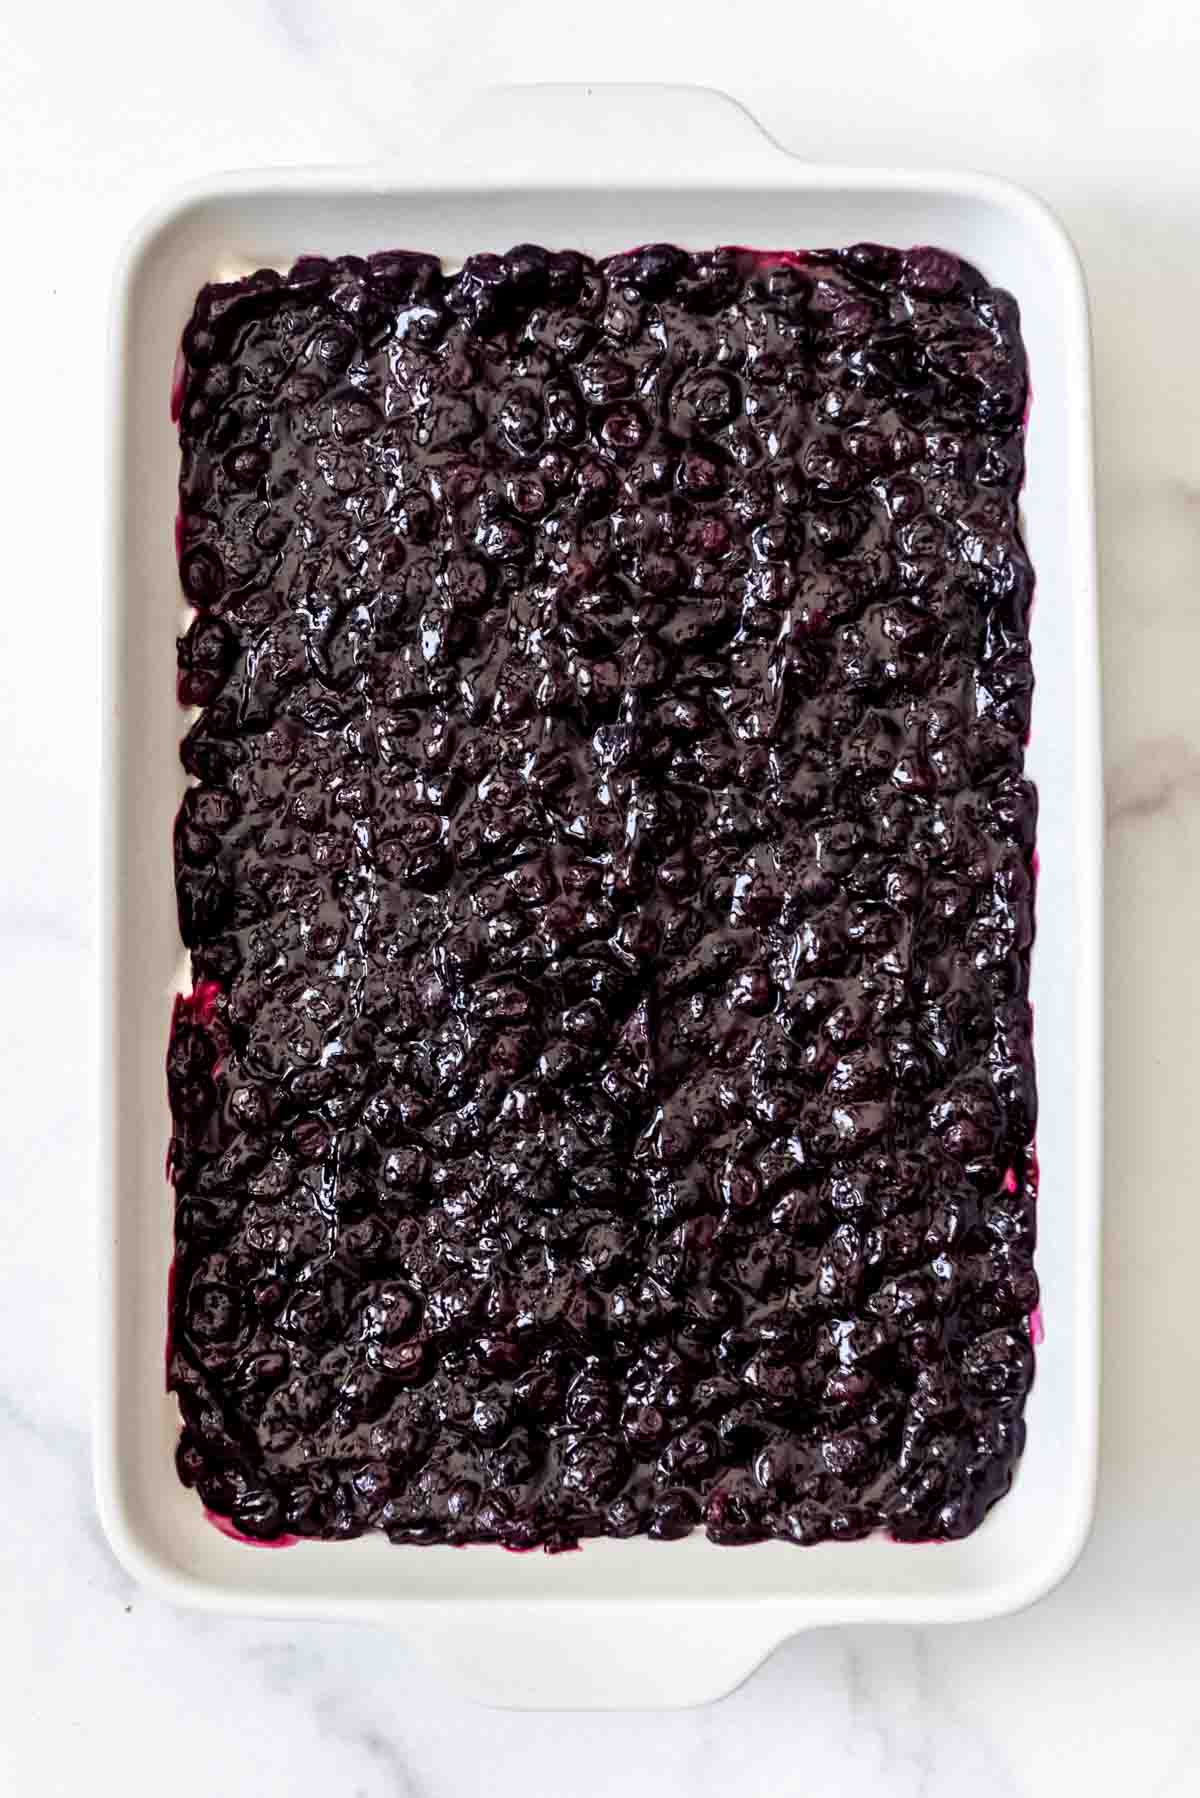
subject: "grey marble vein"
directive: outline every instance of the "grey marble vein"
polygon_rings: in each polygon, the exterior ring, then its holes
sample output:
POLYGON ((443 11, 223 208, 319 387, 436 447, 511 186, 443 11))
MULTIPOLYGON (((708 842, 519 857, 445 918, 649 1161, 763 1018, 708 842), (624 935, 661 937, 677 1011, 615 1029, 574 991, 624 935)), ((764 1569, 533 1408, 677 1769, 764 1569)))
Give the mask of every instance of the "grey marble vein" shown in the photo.
POLYGON ((1181 735, 1170 735, 1146 740, 1139 744, 1133 754, 1106 775, 1106 815, 1110 827, 1117 827, 1161 814, 1193 799, 1200 793, 1200 752, 1181 735))
MULTIPOLYGON (((379 1726, 355 1715, 341 1697, 327 1696, 317 1700, 315 1714, 319 1727, 357 1756, 365 1756, 370 1765, 384 1780, 384 1788, 391 1798, 427 1798, 426 1790, 413 1772, 398 1741, 379 1726)), ((355 1786, 356 1798, 374 1798, 379 1786, 355 1786)))

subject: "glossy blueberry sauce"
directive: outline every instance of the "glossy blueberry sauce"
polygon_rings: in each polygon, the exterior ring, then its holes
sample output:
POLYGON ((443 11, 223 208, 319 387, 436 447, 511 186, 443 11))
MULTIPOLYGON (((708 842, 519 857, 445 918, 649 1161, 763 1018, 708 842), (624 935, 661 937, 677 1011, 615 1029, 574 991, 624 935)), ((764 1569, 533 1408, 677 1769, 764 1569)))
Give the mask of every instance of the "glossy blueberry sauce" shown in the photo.
POLYGON ((872 246, 798 254, 651 246, 601 262, 525 245, 452 274, 416 253, 301 262, 199 294, 172 394, 181 436, 179 571, 194 617, 179 647, 179 700, 200 710, 180 750, 191 783, 174 831, 178 917, 197 985, 175 1008, 168 1059, 176 1222, 168 1380, 182 1408, 179 1474, 239 1537, 343 1537, 383 1528, 394 1542, 567 1547, 599 1534, 809 1543, 885 1530, 909 1542, 965 1535, 1011 1482, 1033 1370, 1036 1103, 1028 991, 1036 795, 1022 772, 1032 686, 1027 625, 1033 578, 1017 527, 1027 381, 1016 303, 946 251, 872 246))

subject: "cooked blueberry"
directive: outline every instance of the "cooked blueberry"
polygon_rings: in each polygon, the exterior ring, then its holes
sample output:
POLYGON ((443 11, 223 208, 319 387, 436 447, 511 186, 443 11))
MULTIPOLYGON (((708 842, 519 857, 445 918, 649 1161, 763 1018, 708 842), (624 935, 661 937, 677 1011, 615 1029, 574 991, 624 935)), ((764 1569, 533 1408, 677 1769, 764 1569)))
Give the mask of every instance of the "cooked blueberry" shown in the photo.
POLYGON ((957 258, 944 250, 925 246, 910 250, 904 259, 901 275, 901 285, 922 296, 940 298, 950 293, 959 281, 960 265, 957 258))
POLYGON ((854 245, 842 253, 844 264, 852 273, 873 285, 882 285, 895 282, 901 270, 903 260, 898 250, 873 243, 863 242, 854 245))
POLYGON ((188 1301, 188 1327, 193 1337, 202 1342, 230 1342, 237 1334, 240 1323, 240 1302, 236 1290, 220 1282, 208 1282, 192 1286, 188 1301))
POLYGON ((474 327, 485 332, 494 328, 499 321, 502 313, 514 296, 514 285, 511 275, 502 258, 488 253, 470 257, 448 287, 447 299, 451 308, 462 315, 474 327))
POLYGON ((178 695, 181 705, 207 705, 217 696, 236 658, 236 642, 224 620, 210 614, 198 612, 185 637, 178 643, 178 662, 180 673, 178 695))
POLYGON ((689 1535, 700 1521, 701 1505, 692 1493, 685 1491, 667 1491, 655 1500, 651 1511, 648 1532, 652 1538, 665 1541, 676 1540, 689 1535))
POLYGON ((547 279, 551 296, 555 303, 570 305, 578 298, 589 266, 585 258, 572 251, 549 252, 547 259, 547 279))
POLYGON ((617 454, 634 451, 644 443, 650 427, 642 408, 632 403, 615 407, 605 416, 601 424, 599 434, 604 445, 611 451, 617 454))
POLYGON ((530 305, 536 304, 545 297, 549 290, 551 278, 551 259, 544 248, 530 244, 521 244, 510 250, 504 259, 509 278, 518 302, 530 305))
POLYGON ((402 303, 437 293, 442 285, 441 265, 431 256, 402 251, 381 252, 368 258, 368 276, 373 287, 388 301, 402 303))
POLYGON ((224 460, 224 467, 232 483, 240 487, 253 488, 263 479, 270 466, 270 455, 263 446, 255 444, 241 446, 229 451, 224 460))
POLYGON ((234 1525, 246 1535, 266 1540, 277 1537, 282 1531, 283 1511, 278 1494, 267 1487, 253 1487, 241 1493, 234 1505, 231 1514, 234 1525))
POLYGON ((200 547, 185 553, 180 565, 181 582, 186 596, 193 605, 204 608, 213 606, 223 593, 225 585, 225 572, 215 551, 207 547, 200 547))
POLYGON ((671 244, 648 244, 632 256, 629 279, 645 297, 655 299, 665 296, 673 289, 678 278, 688 267, 689 259, 684 252, 671 244))
POLYGON ((740 405, 740 396, 735 378, 720 370, 709 368, 686 373, 677 380, 671 390, 668 402, 668 420, 671 430, 685 438, 718 430, 736 416, 740 405))

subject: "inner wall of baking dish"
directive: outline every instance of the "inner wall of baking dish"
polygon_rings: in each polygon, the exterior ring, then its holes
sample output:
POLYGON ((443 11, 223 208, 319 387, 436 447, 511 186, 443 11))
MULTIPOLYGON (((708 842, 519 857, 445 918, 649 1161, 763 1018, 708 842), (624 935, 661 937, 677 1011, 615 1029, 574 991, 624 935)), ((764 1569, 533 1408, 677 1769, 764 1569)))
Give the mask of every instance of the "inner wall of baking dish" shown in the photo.
POLYGON ((124 347, 124 425, 115 469, 124 531, 116 611, 115 1176, 114 1504, 132 1543, 152 1564, 185 1582, 260 1602, 323 1605, 407 1597, 789 1596, 827 1602, 880 1599, 949 1613, 980 1608, 1062 1556, 1086 1509, 1088 1473, 1076 1455, 1089 1325, 1076 1261, 1083 1195, 1076 1193, 1076 1108, 1096 1097, 1078 1090, 1074 1007, 1077 950, 1076 681, 1076 570, 1088 567, 1083 365, 1069 353, 1080 332, 1056 237, 1033 216, 986 197, 852 186, 748 191, 418 192, 295 186, 194 201, 150 235, 131 270, 124 347), (808 247, 864 240, 943 243, 1017 295, 1034 378, 1024 522, 1038 581, 1033 630, 1037 691, 1028 767, 1040 790, 1040 882, 1032 985, 1041 1107, 1039 1259, 1046 1335, 1027 1412, 1028 1444, 1013 1490, 972 1538, 926 1551, 878 1540, 803 1550, 781 1544, 717 1550, 700 1537, 672 1544, 604 1541, 561 1556, 395 1549, 381 1538, 271 1552, 226 1540, 175 1478, 176 1405, 163 1392, 163 1347, 173 1205, 163 1168, 169 1129, 163 1068, 170 1002, 180 963, 171 871, 171 825, 183 785, 176 754, 183 723, 173 695, 180 596, 173 546, 178 447, 167 403, 176 344, 198 288, 222 269, 289 264, 299 253, 362 253, 393 246, 432 250, 450 262, 526 239, 603 255, 655 238, 697 247, 719 243, 808 247))

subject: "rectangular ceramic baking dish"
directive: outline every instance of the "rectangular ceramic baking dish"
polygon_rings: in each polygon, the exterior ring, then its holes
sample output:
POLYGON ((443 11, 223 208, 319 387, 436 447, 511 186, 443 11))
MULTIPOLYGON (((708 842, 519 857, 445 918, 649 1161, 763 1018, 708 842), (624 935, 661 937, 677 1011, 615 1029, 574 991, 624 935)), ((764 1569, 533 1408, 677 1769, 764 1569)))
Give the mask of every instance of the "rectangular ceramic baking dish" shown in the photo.
POLYGON ((102 1026, 106 1092, 101 1225, 102 1341, 97 1477, 101 1517, 120 1560, 157 1594, 211 1610, 390 1624, 453 1669, 469 1692, 496 1704, 620 1708, 695 1703, 724 1693, 791 1632, 830 1623, 963 1621, 1009 1612, 1044 1594, 1074 1563, 1090 1526, 1097 1443, 1101 929, 1101 796, 1087 308, 1079 265, 1064 232, 1043 205, 1009 184, 973 175, 823 167, 794 160, 723 95, 671 88, 537 88, 488 93, 443 141, 418 143, 403 167, 242 173, 190 189, 141 226, 119 274, 112 358, 111 519, 104 746, 108 850, 102 1026), (215 276, 290 262, 299 252, 360 253, 397 246, 434 250, 449 262, 526 239, 606 254, 649 239, 776 246, 935 242, 958 251, 1019 297, 1034 382, 1023 515, 1039 586, 1032 624, 1037 688, 1029 770, 1041 790, 1038 932, 1032 973, 1041 1104, 1039 1261, 1046 1332, 1028 1411, 1028 1445, 1012 1491, 969 1539, 927 1550, 880 1539, 802 1549, 776 1543, 720 1550, 699 1536, 672 1544, 602 1541, 565 1556, 394 1549, 382 1538, 269 1552, 220 1535, 173 1471, 176 1407, 164 1392, 163 1348, 173 1212, 163 1162, 169 1128, 163 1063, 171 998, 182 973, 171 878, 171 825, 181 792, 173 667, 182 606, 172 543, 178 447, 167 404, 176 344, 198 287, 215 276))

